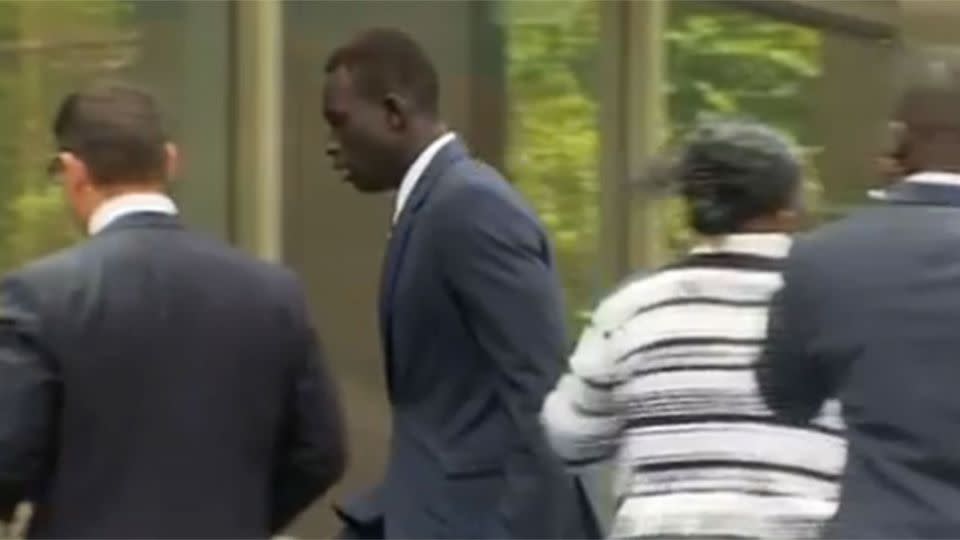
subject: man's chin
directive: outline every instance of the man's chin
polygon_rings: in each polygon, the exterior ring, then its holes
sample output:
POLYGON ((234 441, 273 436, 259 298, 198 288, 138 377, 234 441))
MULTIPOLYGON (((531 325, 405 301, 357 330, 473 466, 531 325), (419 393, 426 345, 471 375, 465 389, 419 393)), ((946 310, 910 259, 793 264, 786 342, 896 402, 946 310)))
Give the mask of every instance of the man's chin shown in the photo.
POLYGON ((352 176, 344 177, 345 182, 353 186, 355 190, 361 193, 366 193, 373 194, 387 191, 390 189, 372 182, 367 182, 352 176))

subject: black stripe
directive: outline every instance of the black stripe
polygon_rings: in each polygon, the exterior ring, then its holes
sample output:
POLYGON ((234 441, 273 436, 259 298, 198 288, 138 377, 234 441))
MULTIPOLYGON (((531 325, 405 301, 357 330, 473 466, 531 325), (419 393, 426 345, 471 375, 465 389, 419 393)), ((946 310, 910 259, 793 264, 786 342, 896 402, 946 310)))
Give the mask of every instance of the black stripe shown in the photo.
POLYGON ((675 338, 659 340, 653 342, 631 350, 616 360, 616 363, 620 363, 637 354, 645 353, 659 349, 664 349, 672 347, 691 346, 730 345, 737 345, 758 347, 763 345, 766 340, 762 338, 748 339, 740 339, 721 337, 697 337, 695 338, 675 338))
MULTIPOLYGON (((653 532, 651 533, 642 533, 629 536, 629 540, 723 540, 754 540, 756 536, 744 535, 744 536, 732 534, 702 534, 698 533, 692 534, 654 532, 653 532)), ((755 2, 758 0, 749 0, 755 2)))
POLYGON ((757 496, 795 496, 794 493, 760 489, 756 488, 696 488, 681 488, 676 489, 660 488, 640 491, 631 491, 623 496, 628 498, 639 497, 648 497, 692 493, 696 494, 705 493, 733 493, 757 496))
POLYGON ((580 376, 579 378, 584 384, 592 389, 600 391, 609 391, 614 389, 628 381, 617 380, 611 381, 598 381, 598 380, 580 376))
POLYGON ((734 253, 711 253, 707 254, 694 254, 665 267, 664 270, 703 268, 713 268, 736 269, 750 271, 773 272, 781 272, 784 267, 784 259, 780 257, 768 257, 757 255, 734 253))
POLYGON ((726 299, 714 297, 702 297, 686 297, 672 298, 644 306, 634 311, 624 324, 637 317, 655 310, 667 307, 691 305, 701 304, 715 306, 721 306, 747 308, 763 308, 769 306, 769 300, 742 300, 726 299))
POLYGON ((792 424, 788 424, 778 420, 772 415, 722 414, 677 414, 673 415, 651 415, 639 418, 632 418, 626 424, 626 429, 636 429, 654 426, 712 423, 754 423, 769 426, 782 427, 795 429, 805 429, 833 436, 842 438, 845 431, 811 423, 800 428, 792 424))
POLYGON ((601 411, 588 408, 576 402, 571 402, 572 409, 577 415, 588 418, 617 418, 617 413, 610 411, 601 411))
POLYGON ((721 468, 735 468, 760 471, 761 470, 781 472, 816 478, 832 482, 838 481, 841 476, 803 467, 765 462, 730 460, 693 460, 691 461, 675 461, 636 465, 632 468, 635 474, 641 474, 645 472, 655 472, 690 469, 721 468))
POLYGON ((644 359, 648 362, 660 362, 675 359, 681 359, 698 357, 702 357, 706 355, 713 357, 722 357, 737 356, 746 353, 750 353, 756 356, 756 347, 752 344, 722 344, 733 349, 729 351, 718 352, 714 351, 706 352, 702 349, 693 349, 682 351, 671 351, 650 355, 644 359), (737 347, 741 347, 745 350, 738 350, 737 347))
POLYGON ((565 466, 574 467, 583 467, 602 463, 611 459, 613 452, 609 452, 601 455, 570 460, 565 458, 563 462, 565 466))
POLYGON ((636 377, 654 374, 673 372, 700 371, 751 371, 755 369, 755 366, 751 364, 735 365, 709 364, 687 364, 685 365, 671 365, 641 369, 634 371, 632 376, 636 377))

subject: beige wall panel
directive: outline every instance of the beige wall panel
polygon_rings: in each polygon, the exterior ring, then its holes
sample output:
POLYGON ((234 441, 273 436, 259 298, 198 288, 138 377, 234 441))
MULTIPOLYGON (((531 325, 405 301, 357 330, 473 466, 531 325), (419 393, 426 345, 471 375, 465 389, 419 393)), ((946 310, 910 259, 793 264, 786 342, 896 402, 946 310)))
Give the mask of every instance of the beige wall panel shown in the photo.
POLYGON ((878 187, 881 182, 875 163, 887 139, 886 125, 891 105, 893 89, 891 74, 894 58, 894 49, 892 44, 876 40, 868 40, 825 31, 821 44, 822 64, 815 108, 817 127, 823 152, 817 158, 823 186, 826 217, 835 216, 864 201, 868 189, 878 187))
MULTIPOLYGON (((845 17, 853 17, 868 22, 893 25, 898 24, 900 13, 896 0, 785 0, 791 3, 807 7, 811 7, 824 12, 845 17)), ((940 2, 947 3, 953 0, 934 0, 940 2)), ((910 4, 915 0, 905 0, 910 4)))
POLYGON ((907 42, 943 45, 960 44, 960 32, 956 31, 960 23, 960 2, 953 0, 900 0, 899 5, 901 11, 903 36, 907 42))

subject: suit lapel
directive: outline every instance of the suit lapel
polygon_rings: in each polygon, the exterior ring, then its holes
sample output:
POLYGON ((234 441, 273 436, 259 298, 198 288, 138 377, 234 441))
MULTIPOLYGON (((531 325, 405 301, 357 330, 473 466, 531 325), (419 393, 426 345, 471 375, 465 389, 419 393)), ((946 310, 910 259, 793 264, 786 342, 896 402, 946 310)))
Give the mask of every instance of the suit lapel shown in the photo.
POLYGON ((401 271, 405 262, 405 254, 417 221, 417 214, 426 202, 431 192, 446 170, 456 162, 469 156, 466 149, 458 139, 454 139, 443 147, 436 155, 427 168, 401 212, 389 238, 384 259, 381 279, 379 307, 382 339, 386 364, 388 383, 392 389, 396 370, 393 346, 394 316, 394 301, 401 271))
POLYGON ((381 276, 379 307, 382 344, 386 361, 387 381, 391 388, 394 378, 392 356, 392 299, 402 253, 409 239, 410 225, 409 213, 403 212, 390 234, 386 249, 381 276))

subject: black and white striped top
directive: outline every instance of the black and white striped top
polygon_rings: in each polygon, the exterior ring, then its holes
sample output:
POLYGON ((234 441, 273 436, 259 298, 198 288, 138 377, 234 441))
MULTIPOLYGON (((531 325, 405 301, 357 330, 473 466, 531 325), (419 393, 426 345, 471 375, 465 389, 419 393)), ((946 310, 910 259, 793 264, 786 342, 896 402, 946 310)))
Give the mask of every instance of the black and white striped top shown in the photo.
POLYGON ((574 467, 618 456, 618 508, 612 534, 617 537, 638 537, 651 535, 732 536, 761 538, 816 537, 823 522, 834 513, 838 490, 838 478, 846 456, 838 407, 831 402, 809 430, 777 423, 759 395, 752 367, 763 345, 770 297, 782 284, 780 268, 791 242, 785 235, 731 235, 696 249, 683 260, 652 275, 626 284, 600 304, 570 360, 570 369, 544 403, 542 418, 555 449, 574 467))

